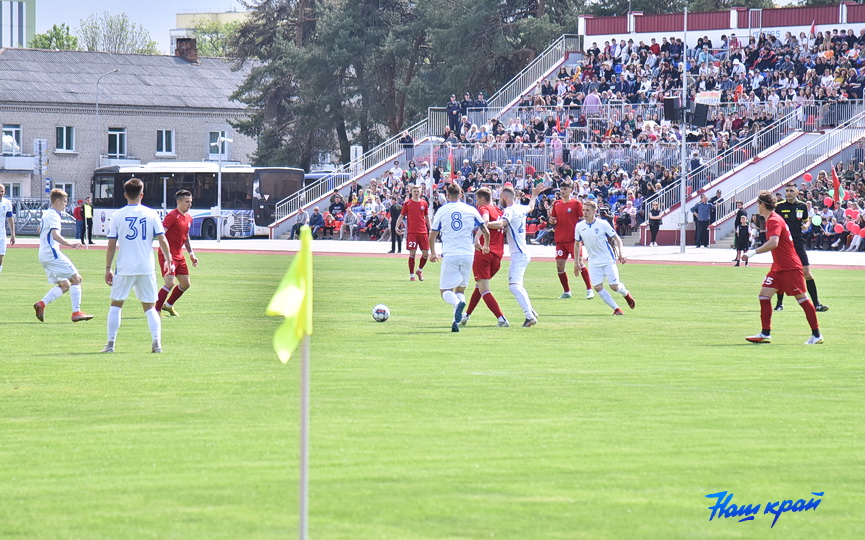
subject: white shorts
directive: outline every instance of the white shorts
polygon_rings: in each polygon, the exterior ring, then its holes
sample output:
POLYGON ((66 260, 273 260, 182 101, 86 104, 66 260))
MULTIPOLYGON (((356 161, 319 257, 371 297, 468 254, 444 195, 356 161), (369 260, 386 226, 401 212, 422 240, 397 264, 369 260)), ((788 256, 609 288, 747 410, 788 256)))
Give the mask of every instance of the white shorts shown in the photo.
POLYGON ((593 287, 597 285, 602 284, 605 278, 609 284, 619 284, 619 277, 617 265, 618 264, 612 263, 604 265, 594 266, 590 265, 588 269, 589 271, 590 281, 593 287))
POLYGON ((443 258, 440 276, 440 289, 444 290, 467 286, 470 278, 474 256, 472 255, 444 255, 443 258))
POLYGON ((130 275, 114 276, 113 281, 110 298, 117 301, 124 301, 128 298, 130 291, 134 289, 136 297, 143 303, 155 303, 157 300, 157 287, 155 274, 146 274, 142 275, 130 275))
POLYGON ((528 254, 517 251, 518 252, 511 253, 510 258, 509 271, 508 276, 509 284, 514 284, 523 285, 524 275, 531 258, 528 254))
MULTIPOLYGON (((5 237, 5 236, 1 238, 0 239, 0 255, 5 255, 7 247, 7 241, 5 237)), ((5 228, 5 224, 2 224, 1 226, 5 228)))
POLYGON ((58 253, 58 258, 47 261, 40 261, 46 273, 49 283, 56 284, 62 281, 67 280, 79 273, 77 269, 71 261, 63 253, 58 253))

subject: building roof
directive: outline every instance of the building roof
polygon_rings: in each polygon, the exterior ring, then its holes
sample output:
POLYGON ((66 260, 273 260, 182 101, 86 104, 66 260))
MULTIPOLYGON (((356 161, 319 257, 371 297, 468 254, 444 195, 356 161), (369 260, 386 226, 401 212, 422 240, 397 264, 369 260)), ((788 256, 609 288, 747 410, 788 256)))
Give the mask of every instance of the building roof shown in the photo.
POLYGON ((95 104, 97 78, 115 68, 118 72, 102 77, 99 86, 99 105, 110 105, 150 107, 189 108, 245 109, 247 105, 228 99, 243 81, 249 70, 232 71, 228 59, 200 57, 198 65, 176 56, 104 53, 97 52, 5 48, 0 50, 0 103, 95 104))

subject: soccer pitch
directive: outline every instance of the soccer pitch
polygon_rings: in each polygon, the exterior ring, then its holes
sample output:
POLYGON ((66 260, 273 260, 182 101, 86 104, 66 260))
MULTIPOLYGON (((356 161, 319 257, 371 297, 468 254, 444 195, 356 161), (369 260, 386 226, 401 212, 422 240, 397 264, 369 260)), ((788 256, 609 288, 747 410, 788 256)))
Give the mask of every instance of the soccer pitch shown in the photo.
MULTIPOLYGON (((814 268, 822 301, 832 308, 819 316, 826 345, 804 347, 810 329, 793 298, 773 317, 773 345, 750 345, 743 338, 760 330, 756 296, 765 268, 627 264, 619 268, 637 303, 624 317, 613 317, 600 299, 583 300, 581 280, 571 277, 575 298, 563 300, 553 261, 531 262, 525 282, 541 321, 535 328, 519 328, 523 315, 506 287, 507 263, 491 285, 513 328, 499 328, 482 302, 460 334, 450 333, 450 307, 438 297, 438 264, 427 264, 425 282, 408 282, 405 258, 315 256, 311 388, 310 537, 323 539, 562 538, 862 538, 865 530, 863 390, 861 271, 814 268), (773 528, 762 507, 752 522, 710 517, 708 494, 729 491, 736 505, 814 498, 812 492, 826 493, 818 509, 782 514, 773 528), (391 320, 376 324, 369 313, 377 302, 390 306, 391 320)), ((282 318, 265 317, 264 310, 291 258, 283 255, 200 253, 201 265, 192 270, 193 287, 176 305, 181 317, 163 319, 164 355, 151 355, 148 329, 137 300, 126 303, 115 355, 96 354, 104 343, 109 289, 101 280, 105 251, 67 252, 84 275, 83 309, 97 316, 93 321, 71 324, 68 294, 46 308, 46 323, 36 321, 31 305, 49 289, 33 250, 9 249, 0 278, 2 345, 0 380, 0 538, 285 538, 297 535, 299 382, 297 359, 283 367, 272 350, 271 337, 282 318)))

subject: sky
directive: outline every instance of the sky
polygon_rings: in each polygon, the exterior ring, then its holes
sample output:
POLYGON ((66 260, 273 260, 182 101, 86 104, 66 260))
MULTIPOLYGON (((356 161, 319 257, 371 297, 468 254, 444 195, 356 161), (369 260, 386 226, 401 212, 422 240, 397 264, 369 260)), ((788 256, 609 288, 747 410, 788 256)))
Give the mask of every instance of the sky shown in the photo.
POLYGON ((244 11, 242 5, 235 0, 67 0, 36 0, 36 33, 43 33, 56 24, 66 23, 74 33, 82 20, 93 14, 101 14, 107 11, 112 15, 126 14, 132 22, 141 26, 148 30, 152 39, 157 42, 157 48, 165 54, 169 51, 170 38, 169 31, 176 27, 176 13, 207 12, 244 11))

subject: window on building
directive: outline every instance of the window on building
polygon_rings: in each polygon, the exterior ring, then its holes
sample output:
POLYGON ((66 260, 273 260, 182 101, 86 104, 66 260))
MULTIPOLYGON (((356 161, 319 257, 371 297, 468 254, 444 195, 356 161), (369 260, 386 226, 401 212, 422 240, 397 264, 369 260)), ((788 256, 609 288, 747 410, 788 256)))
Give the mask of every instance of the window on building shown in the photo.
POLYGON ((108 158, 124 158, 127 156, 126 141, 126 128, 109 128, 108 139, 108 158))
POLYGON ((70 126, 58 126, 56 129, 56 151, 68 151, 70 152, 75 150, 75 138, 74 127, 70 126))
POLYGON ((213 131, 209 133, 208 149, 209 159, 215 160, 219 159, 221 153, 222 159, 227 159, 227 144, 224 142, 217 146, 215 146, 220 137, 225 138, 227 136, 225 131, 213 131))
POLYGON ((70 203, 74 205, 75 201, 74 184, 70 183, 55 183, 53 187, 61 189, 67 193, 70 203))
POLYGON ((21 154, 22 131, 20 125, 3 124, 2 139, 2 153, 8 155, 17 155, 21 154))
POLYGON ((5 196, 8 198, 17 198, 21 197, 21 183, 17 182, 10 183, 5 183, 6 188, 6 192, 5 196))
POLYGON ((174 143, 174 130, 157 130, 156 154, 175 154, 174 143))

